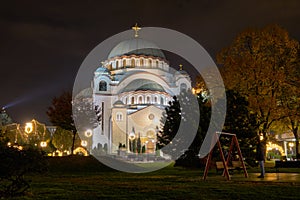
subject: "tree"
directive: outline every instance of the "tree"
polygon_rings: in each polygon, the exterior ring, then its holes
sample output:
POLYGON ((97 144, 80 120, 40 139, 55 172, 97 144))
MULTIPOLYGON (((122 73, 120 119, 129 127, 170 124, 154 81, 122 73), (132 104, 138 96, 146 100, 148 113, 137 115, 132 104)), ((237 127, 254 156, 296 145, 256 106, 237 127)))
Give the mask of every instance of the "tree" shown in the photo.
POLYGON ((72 96, 71 92, 64 92, 58 97, 54 97, 52 101, 52 105, 48 109, 47 114, 49 117, 50 121, 53 125, 61 127, 63 129, 67 130, 72 131, 73 135, 72 143, 71 154, 73 154, 75 144, 76 134, 77 132, 75 127, 73 118, 72 113, 72 96))
POLYGON ((44 173, 47 169, 47 164, 43 154, 39 149, 31 146, 24 146, 20 147, 15 145, 8 146, 7 143, 9 141, 8 138, 4 137, 2 132, 0 129, 0 170, 0 198, 3 199, 24 195, 26 191, 30 188, 30 182, 28 179, 28 175, 34 173, 44 173))
POLYGON ((90 88, 86 88, 76 95, 74 99, 73 100, 73 117, 78 132, 81 133, 85 132, 87 129, 91 129, 96 128, 101 120, 99 114, 101 113, 98 105, 94 107, 93 102, 92 93, 92 89, 90 88))
POLYGON ((197 95, 197 102, 199 106, 199 114, 200 112, 199 124, 197 124, 197 133, 192 143, 189 147, 180 158, 176 159, 175 166, 191 167, 204 167, 200 165, 205 163, 201 162, 198 156, 200 149, 206 134, 208 130, 209 125, 211 116, 211 103, 208 97, 207 99, 206 96, 200 93, 198 94, 197 95))
POLYGON ((231 133, 236 134, 239 141, 239 144, 244 155, 247 160, 248 164, 254 165, 255 157, 254 151, 256 142, 256 136, 257 132, 256 127, 256 117, 248 111, 248 107, 249 103, 245 97, 240 95, 238 92, 231 90, 226 90, 227 104, 227 111, 223 131, 231 133))
POLYGON ((256 128, 264 137, 265 142, 267 138, 267 132, 273 123, 286 117, 282 112, 282 108, 278 105, 278 101, 282 95, 282 90, 288 80, 287 74, 290 73, 289 71, 295 64, 297 57, 298 42, 295 40, 290 38, 287 31, 276 25, 272 25, 261 29, 250 29, 239 34, 232 44, 227 48, 223 49, 217 56, 217 62, 222 65, 221 72, 227 89, 232 89, 240 93, 241 95, 246 97, 249 104, 248 108, 251 114, 255 115, 256 119, 256 128))
POLYGON ((197 156, 209 125, 210 113, 210 106, 207 99, 205 99, 201 96, 196 96, 189 91, 184 91, 179 95, 173 97, 173 101, 169 101, 169 106, 165 108, 165 112, 161 120, 161 129, 158 134, 157 137, 158 142, 157 145, 160 150, 163 147, 172 142, 171 150, 167 151, 168 152, 184 150, 180 153, 180 157, 176 157, 176 166, 182 166, 189 167, 196 166, 199 161, 197 156), (187 145, 188 140, 187 137, 192 134, 192 131, 195 131, 195 136, 192 141, 191 145, 187 145), (189 127, 184 130, 180 133, 180 127, 183 123, 183 127, 189 127), (181 149, 182 146, 187 146, 186 149, 181 149), (174 139, 177 134, 181 135, 175 139, 174 139), (199 116, 200 111, 200 119, 194 116, 199 116))
POLYGON ((58 127, 57 128, 53 135, 52 139, 52 143, 56 149, 57 149, 61 151, 68 150, 72 147, 72 143, 73 133, 71 131, 63 129, 64 128, 58 127))
POLYGON ((161 129, 157 135, 157 145, 159 149, 160 149, 169 144, 173 139, 177 133, 180 124, 181 118, 180 109, 180 105, 179 101, 176 96, 174 96, 172 101, 169 102, 169 106, 165 108, 165 112, 163 114, 161 121, 162 128, 161 129))
MULTIPOLYGON (((296 140, 296 158, 300 160, 299 145, 299 136, 298 132, 300 124, 300 103, 299 105, 300 97, 300 93, 299 89, 300 83, 299 76, 300 78, 300 56, 299 56, 298 60, 298 64, 296 68, 292 69, 293 71, 292 73, 288 74, 289 80, 286 84, 286 85, 282 90, 282 94, 283 94, 280 99, 280 106, 282 106, 284 114, 288 117, 280 121, 283 124, 291 130, 296 140)), ((299 53, 298 55, 300 55, 300 50, 299 53)))
POLYGON ((9 116, 4 108, 3 107, 0 113, 0 126, 3 126, 13 123, 13 122, 10 116, 9 116))

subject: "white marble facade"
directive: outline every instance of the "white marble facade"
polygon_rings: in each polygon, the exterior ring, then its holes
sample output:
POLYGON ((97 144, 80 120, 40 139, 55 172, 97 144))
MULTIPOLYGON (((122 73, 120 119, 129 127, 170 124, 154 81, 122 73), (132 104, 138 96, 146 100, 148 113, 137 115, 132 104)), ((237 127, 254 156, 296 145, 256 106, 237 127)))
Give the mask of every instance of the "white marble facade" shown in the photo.
POLYGON ((92 148, 96 147, 100 144, 108 147, 108 153, 113 154, 117 153, 120 142, 129 152, 129 134, 134 134, 135 138, 140 138, 141 142, 146 148, 146 152, 150 153, 154 153, 156 144, 156 134, 161 124, 160 120, 163 112, 169 101, 172 100, 172 96, 179 94, 181 90, 191 88, 191 80, 188 74, 181 70, 177 71, 173 70, 169 67, 169 63, 166 59, 163 52, 154 44, 137 37, 122 42, 112 49, 108 57, 94 73, 94 77, 92 85, 93 95, 93 103, 100 107, 102 119, 98 127, 93 130, 92 142, 93 140, 92 148))

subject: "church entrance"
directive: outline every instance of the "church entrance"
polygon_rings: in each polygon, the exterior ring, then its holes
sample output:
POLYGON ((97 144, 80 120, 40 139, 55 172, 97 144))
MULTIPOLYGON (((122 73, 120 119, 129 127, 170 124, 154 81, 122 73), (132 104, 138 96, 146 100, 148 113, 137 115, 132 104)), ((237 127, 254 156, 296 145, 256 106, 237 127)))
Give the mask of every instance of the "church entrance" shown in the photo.
POLYGON ((148 131, 147 132, 147 139, 145 143, 146 147, 146 153, 154 153, 155 151, 155 138, 156 136, 154 131, 150 130, 148 131))

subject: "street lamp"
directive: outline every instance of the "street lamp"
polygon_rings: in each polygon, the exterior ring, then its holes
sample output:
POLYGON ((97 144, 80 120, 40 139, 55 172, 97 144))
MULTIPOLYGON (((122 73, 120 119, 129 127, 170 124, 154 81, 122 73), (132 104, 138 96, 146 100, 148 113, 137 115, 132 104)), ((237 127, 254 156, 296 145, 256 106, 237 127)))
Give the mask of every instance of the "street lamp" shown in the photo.
POLYGON ((91 137, 92 135, 92 130, 91 129, 87 129, 85 132, 85 136, 87 137, 91 137))
POLYGON ((82 146, 85 147, 87 146, 87 141, 86 140, 82 140, 81 143, 82 146))
POLYGON ((42 148, 47 147, 47 142, 43 141, 40 143, 40 145, 42 148))
POLYGON ((147 146, 149 142, 150 141, 147 141, 149 140, 145 141, 145 153, 149 153, 147 152, 148 148, 147 146))
MULTIPOLYGON (((157 139, 157 137, 159 132, 159 128, 157 125, 155 129, 156 133, 155 139, 157 139)), ((152 141, 154 144, 153 143, 154 147, 154 151, 155 153, 157 149, 156 148, 156 144, 153 142, 155 142, 154 138, 152 141)))
POLYGON ((131 142, 131 149, 133 153, 133 141, 135 138, 136 137, 134 132, 132 132, 129 134, 129 138, 131 142))

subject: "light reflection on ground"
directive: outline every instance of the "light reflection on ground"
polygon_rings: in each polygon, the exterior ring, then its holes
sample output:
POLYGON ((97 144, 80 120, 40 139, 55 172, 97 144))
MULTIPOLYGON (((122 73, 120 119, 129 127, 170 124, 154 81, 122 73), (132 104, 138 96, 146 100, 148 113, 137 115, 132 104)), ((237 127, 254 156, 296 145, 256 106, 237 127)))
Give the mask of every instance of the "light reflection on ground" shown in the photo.
MULTIPOLYGON (((300 184, 300 173, 266 173, 264 178, 256 178, 261 174, 259 173, 251 173, 247 174, 250 176, 247 178, 245 178, 243 173, 239 173, 235 174, 232 174, 231 177, 231 181, 255 181, 255 182, 259 181, 266 182, 264 181, 277 182, 299 182, 300 184)), ((212 180, 222 180, 222 179, 226 180, 226 177, 222 177, 222 175, 218 175, 210 176, 208 175, 207 179, 212 180)))

